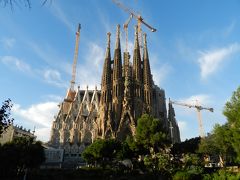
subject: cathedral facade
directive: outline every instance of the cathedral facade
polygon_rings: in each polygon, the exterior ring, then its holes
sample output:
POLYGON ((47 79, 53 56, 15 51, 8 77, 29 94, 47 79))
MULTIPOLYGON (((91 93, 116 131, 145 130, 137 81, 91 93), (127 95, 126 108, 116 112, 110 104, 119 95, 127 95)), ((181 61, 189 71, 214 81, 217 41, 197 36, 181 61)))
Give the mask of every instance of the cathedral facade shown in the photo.
POLYGON ((107 33, 107 44, 102 75, 101 86, 101 90, 95 89, 90 91, 87 86, 86 90, 81 90, 79 86, 77 90, 69 89, 64 100, 59 106, 59 111, 54 120, 52 126, 50 144, 55 147, 63 147, 67 151, 73 151, 77 153, 83 149, 86 145, 91 144, 96 138, 115 138, 119 140, 123 140, 129 135, 134 135, 137 124, 137 120, 141 115, 147 113, 160 120, 173 143, 180 142, 180 135, 178 126, 176 121, 173 107, 170 104, 167 110, 164 90, 155 85, 152 77, 149 59, 147 43, 147 36, 145 33, 142 54, 140 49, 138 32, 136 26, 132 63, 129 52, 121 52, 120 33, 120 27, 118 24, 116 32, 116 37, 113 58, 111 54, 110 40, 111 34, 107 33), (75 148, 71 149, 70 145, 75 148))

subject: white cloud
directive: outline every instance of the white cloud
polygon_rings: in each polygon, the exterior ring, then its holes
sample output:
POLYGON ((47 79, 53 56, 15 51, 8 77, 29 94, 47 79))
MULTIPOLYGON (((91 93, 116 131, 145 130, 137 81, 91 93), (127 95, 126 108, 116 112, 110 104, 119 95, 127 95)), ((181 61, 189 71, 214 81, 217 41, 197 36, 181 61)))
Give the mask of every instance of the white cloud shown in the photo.
POLYGON ((34 104, 27 108, 23 108, 18 104, 14 104, 13 109, 12 107, 13 117, 16 119, 21 119, 23 120, 22 124, 27 123, 24 121, 26 121, 34 126, 36 126, 36 134, 38 135, 38 139, 43 140, 49 140, 49 136, 53 119, 54 119, 54 114, 55 116, 58 110, 57 104, 58 106, 58 102, 50 101, 48 102, 40 103, 38 104, 34 104))
POLYGON ((151 69, 152 76, 155 84, 161 87, 164 81, 169 75, 173 70, 173 67, 168 63, 162 63, 161 59, 158 54, 151 52, 149 52, 149 57, 151 69))
MULTIPOLYGON (((59 87, 68 87, 68 84, 62 80, 61 74, 58 70, 54 69, 46 68, 48 69, 32 69, 31 66, 18 58, 13 56, 3 56, 5 57, 0 57, 0 61, 1 61, 5 64, 11 67, 15 67, 19 70, 25 73, 31 73, 31 75, 35 75, 38 77, 43 77, 44 81, 49 84, 59 87)), ((55 60, 57 59, 61 59, 54 54, 56 54, 54 49, 47 44, 44 49, 34 42, 28 42, 28 44, 36 54, 38 56, 45 62, 49 65, 53 67, 56 63, 55 60)), ((67 67, 63 67, 65 68, 64 71, 67 67)))
POLYGON ((187 125, 186 121, 178 121, 178 124, 180 131, 184 131, 186 129, 187 125))
POLYGON ((73 25, 67 16, 59 5, 59 3, 58 5, 56 0, 50 7, 50 9, 53 15, 61 21, 70 31, 75 32, 75 29, 73 25))
MULTIPOLYGON (((199 118, 195 108, 188 108, 187 106, 183 106, 175 104, 173 104, 175 109, 176 117, 179 127, 181 134, 181 139, 184 140, 187 138, 197 136, 199 135, 199 118), (182 120, 177 120, 180 119, 182 120)), ((216 111, 215 112, 215 107, 214 105, 216 102, 211 95, 207 94, 196 94, 198 95, 193 95, 189 97, 177 99, 176 102, 192 105, 200 105, 207 108, 214 108, 214 113, 210 113, 209 111, 205 110, 201 111, 201 116, 203 126, 204 127, 202 128, 208 131, 213 127, 213 125, 217 122, 213 120, 216 119, 216 115, 220 113, 216 111), (196 100, 198 100, 198 104, 197 104, 196 100)))
POLYGON ((6 65, 12 68, 16 68, 18 70, 27 73, 25 72, 30 73, 31 71, 31 67, 26 63, 20 59, 16 57, 12 56, 2 56, 4 57, 0 57, 0 61, 1 61, 6 65))
POLYGON ((192 47, 192 46, 187 45, 188 43, 187 44, 186 40, 181 39, 177 39, 175 43, 176 48, 178 52, 178 56, 182 56, 178 58, 184 61, 188 61, 194 59, 195 59, 196 55, 197 55, 195 51, 192 47))
POLYGON ((97 7, 96 6, 97 10, 98 17, 102 25, 103 28, 104 26, 105 32, 110 32, 113 28, 113 27, 110 22, 109 17, 110 16, 106 16, 106 14, 102 12, 102 9, 101 9, 97 7))
POLYGON ((89 51, 89 55, 86 57, 88 62, 89 63, 94 64, 95 68, 97 68, 99 71, 101 67, 102 69, 102 64, 104 63, 102 63, 104 59, 104 52, 103 48, 102 48, 98 45, 94 43, 90 43, 89 46, 89 47, 91 50, 89 51))
MULTIPOLYGON (((134 46, 134 42, 130 40, 128 40, 128 51, 131 57, 133 57, 134 46)), ((125 36, 124 34, 123 38, 124 36, 124 41, 122 41, 122 48, 123 46, 122 53, 124 51, 125 52, 126 47, 125 36)), ((131 59, 132 61, 132 58, 131 59)))
POLYGON ((68 87, 67 83, 62 80, 60 72, 56 70, 52 69, 47 69, 43 71, 43 76, 45 81, 50 84, 54 85, 58 87, 68 87))
POLYGON ((68 87, 67 83, 62 80, 60 72, 56 70, 52 69, 38 70, 40 69, 32 69, 31 66, 20 59, 16 57, 12 56, 2 56, 4 57, 0 57, 0 61, 11 68, 14 68, 24 73, 27 73, 33 75, 39 75, 43 77, 45 82, 53 85, 59 87, 68 87))
POLYGON ((59 70, 57 70, 58 68, 67 73, 70 75, 71 75, 71 71, 70 70, 72 66, 73 65, 64 63, 65 59, 61 56, 59 56, 59 53, 55 51, 56 50, 49 45, 50 44, 45 44, 43 48, 34 42, 28 42, 28 44, 36 54, 37 56, 51 67, 54 67, 54 70, 53 68, 49 68, 42 70, 36 70, 40 76, 43 76, 45 82, 46 82, 55 86, 60 87, 68 87, 69 85, 69 83, 62 80, 62 78, 61 74, 59 70), (60 63, 56 63, 56 59, 61 61, 58 62, 60 63))
POLYGON ((198 58, 198 62, 200 66, 201 72, 201 78, 204 79, 205 79, 210 75, 217 71, 223 62, 224 61, 229 59, 227 58, 237 52, 240 52, 240 44, 236 43, 235 43, 221 49, 217 49, 210 51, 204 52, 200 52, 200 57, 198 58))
POLYGON ((40 45, 32 41, 28 41, 30 42, 27 42, 28 46, 33 50, 35 54, 45 62, 50 65, 56 65, 56 61, 57 59, 60 60, 64 59, 62 57, 58 57, 55 55, 56 53, 54 49, 55 48, 53 48, 48 44, 43 44, 45 45, 41 47, 40 45))
POLYGON ((231 24, 229 24, 225 29, 224 28, 223 35, 227 37, 227 36, 231 34, 235 28, 236 25, 236 21, 232 21, 231 24))
POLYGON ((208 105, 212 103, 212 97, 210 95, 206 94, 196 94, 198 95, 193 95, 189 97, 185 98, 182 98, 177 101, 189 104, 196 105, 197 101, 200 105, 208 105))
POLYGON ((50 138, 51 128, 47 127, 43 128, 36 128, 35 130, 35 134, 37 137, 37 139, 42 140, 40 141, 46 142, 50 140, 50 138))
POLYGON ((6 49, 10 49, 11 48, 15 45, 16 41, 14 38, 2 38, 0 41, 6 49))
POLYGON ((90 43, 88 44, 89 48, 88 52, 86 52, 86 56, 84 58, 84 64, 82 64, 77 67, 77 71, 76 80, 77 84, 80 84, 81 88, 83 86, 84 88, 88 85, 90 89, 94 88, 96 84, 97 85, 99 86, 101 82, 101 76, 103 67, 104 59, 104 49, 97 44, 95 43, 90 43))
POLYGON ((13 109, 13 114, 21 117, 28 121, 39 124, 40 125, 46 127, 50 127, 53 119, 53 115, 57 113, 58 107, 57 108, 58 103, 56 102, 47 102, 43 103, 35 104, 32 105, 28 108, 23 108, 18 104, 14 104, 13 109))
POLYGON ((191 123, 188 122, 184 120, 177 120, 178 125, 180 132, 181 141, 185 141, 188 137, 189 139, 189 135, 191 138, 190 131, 191 133, 190 129, 192 129, 191 123))
POLYGON ((59 102, 63 100, 63 97, 52 94, 48 95, 43 96, 43 99, 52 101, 57 102, 59 102))
MULTIPOLYGON (((172 100, 175 101, 179 103, 182 103, 190 105, 200 105, 204 107, 209 107, 209 108, 213 106, 214 102, 214 101, 210 95, 206 94, 196 94, 198 95, 193 95, 189 97, 177 99, 172 100)), ((196 109, 194 108, 189 109, 186 105, 186 107, 180 105, 174 104, 175 112, 176 112, 176 116, 177 118, 179 117, 183 118, 183 117, 188 119, 191 118, 195 118, 196 116, 196 109)))
POLYGON ((172 70, 172 67, 168 64, 166 63, 162 65, 157 65, 159 66, 154 65, 154 62, 152 68, 153 69, 151 69, 153 77, 153 79, 156 85, 161 86, 162 83, 172 70))

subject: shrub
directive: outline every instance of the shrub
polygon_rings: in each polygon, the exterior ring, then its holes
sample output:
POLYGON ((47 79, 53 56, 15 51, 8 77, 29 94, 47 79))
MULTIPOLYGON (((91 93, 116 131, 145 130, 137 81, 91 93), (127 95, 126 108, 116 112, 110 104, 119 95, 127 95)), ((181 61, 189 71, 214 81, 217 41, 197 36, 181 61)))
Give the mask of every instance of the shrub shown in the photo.
POLYGON ((220 170, 216 172, 210 175, 211 174, 205 174, 203 177, 204 180, 226 180, 224 179, 231 180, 238 180, 240 179, 240 175, 239 173, 237 174, 229 172, 228 172, 225 170, 220 170))
POLYGON ((173 176, 173 180, 187 180, 191 179, 191 174, 185 171, 180 171, 176 172, 177 173, 173 176))

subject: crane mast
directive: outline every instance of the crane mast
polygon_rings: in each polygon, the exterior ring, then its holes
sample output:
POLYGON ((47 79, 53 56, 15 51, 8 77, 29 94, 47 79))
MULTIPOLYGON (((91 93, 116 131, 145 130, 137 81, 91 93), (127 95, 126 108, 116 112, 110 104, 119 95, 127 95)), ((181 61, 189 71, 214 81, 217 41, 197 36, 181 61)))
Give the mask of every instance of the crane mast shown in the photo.
POLYGON ((128 25, 133 17, 133 14, 130 15, 130 16, 124 24, 123 27, 124 25, 125 37, 126 44, 125 47, 125 52, 128 52, 128 25))
POLYGON ((115 4, 126 12, 130 14, 131 16, 132 14, 134 18, 138 21, 138 25, 141 25, 141 23, 145 25, 153 32, 157 31, 156 30, 156 29, 147 24, 140 15, 138 15, 132 10, 127 7, 117 0, 112 0, 115 4))
POLYGON ((126 12, 130 14, 130 17, 129 18, 124 25, 124 27, 126 38, 126 49, 127 51, 128 41, 128 25, 131 19, 134 18, 137 20, 138 30, 139 39, 141 50, 143 46, 142 45, 142 33, 141 24, 143 24, 147 27, 153 32, 154 32, 157 30, 145 22, 141 16, 142 15, 137 15, 134 11, 127 7, 117 0, 112 0, 118 7, 122 9, 126 12))
POLYGON ((76 34, 76 38, 75 47, 74 56, 72 70, 72 78, 70 82, 70 90, 73 91, 74 91, 74 88, 76 76, 76 70, 78 55, 79 44, 80 34, 81 24, 78 24, 78 28, 76 34))
POLYGON ((201 113, 201 110, 207 110, 211 112, 215 111, 214 110, 213 108, 204 107, 200 105, 199 106, 198 100, 196 104, 196 105, 189 104, 181 102, 173 101, 172 102, 169 98, 169 103, 178 105, 187 107, 192 108, 196 108, 197 112, 198 121, 199 125, 199 132, 201 137, 203 138, 205 135, 203 125, 201 113))

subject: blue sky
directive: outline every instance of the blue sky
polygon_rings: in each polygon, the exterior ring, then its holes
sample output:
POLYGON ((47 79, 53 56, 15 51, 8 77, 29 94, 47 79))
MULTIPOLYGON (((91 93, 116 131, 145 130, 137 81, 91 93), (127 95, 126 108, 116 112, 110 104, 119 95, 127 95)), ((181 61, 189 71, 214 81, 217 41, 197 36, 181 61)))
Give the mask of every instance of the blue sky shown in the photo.
MULTIPOLYGON (((79 49, 79 54, 77 70, 77 83, 85 90, 87 83, 91 89, 96 85, 100 88, 100 84, 103 60, 106 44, 106 32, 112 32, 111 44, 114 48, 116 25, 122 25, 130 15, 120 9, 110 0, 74 0, 70 1, 60 0, 52 0, 42 7, 40 1, 32 1, 32 9, 16 6, 12 12, 9 6, 0 9, 0 85, 0 103, 10 97, 15 104, 12 112, 16 124, 32 129, 36 125, 36 134, 40 140, 47 141, 49 138, 50 130, 54 115, 58 109, 57 104, 63 99, 70 84, 75 42, 75 33, 78 22, 82 25, 79 49)), ((194 0, 184 0, 180 1, 174 0, 121 0, 121 2, 136 12, 141 14, 145 21, 158 30, 152 34, 146 27, 142 26, 143 31, 147 33, 148 44, 151 68, 155 83, 166 91, 166 98, 193 104, 198 100, 204 106, 214 108, 214 113, 207 111, 202 111, 203 124, 205 132, 210 132, 216 123, 223 124, 226 120, 222 113, 225 103, 240 84, 240 75, 238 71, 240 64, 240 2, 236 0, 229 1, 207 0, 198 1, 194 0)), ((196 110, 175 105, 176 117, 180 128, 182 141, 199 135, 196 110)), ((133 31, 136 21, 132 20, 129 25, 129 48, 131 51, 133 44, 133 31)), ((122 28, 121 43, 123 52, 125 38, 122 28)))

